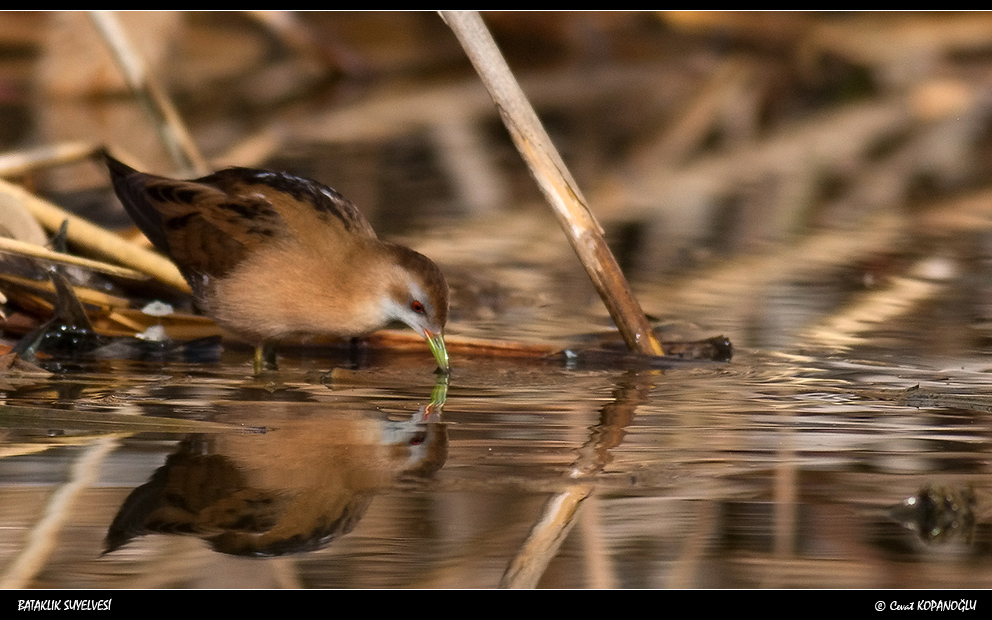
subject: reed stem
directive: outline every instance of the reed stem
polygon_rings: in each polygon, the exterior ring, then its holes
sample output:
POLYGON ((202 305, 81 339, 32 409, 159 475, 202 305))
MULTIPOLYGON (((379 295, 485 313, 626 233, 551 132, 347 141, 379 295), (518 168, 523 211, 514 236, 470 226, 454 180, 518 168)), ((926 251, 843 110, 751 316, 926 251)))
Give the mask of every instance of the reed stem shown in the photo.
POLYGON ((455 34, 492 97, 513 141, 554 212, 561 226, 630 349, 648 355, 663 355, 662 349, 605 240, 603 231, 588 207, 587 203, 508 66, 478 12, 472 11, 441 11, 441 16, 455 34))

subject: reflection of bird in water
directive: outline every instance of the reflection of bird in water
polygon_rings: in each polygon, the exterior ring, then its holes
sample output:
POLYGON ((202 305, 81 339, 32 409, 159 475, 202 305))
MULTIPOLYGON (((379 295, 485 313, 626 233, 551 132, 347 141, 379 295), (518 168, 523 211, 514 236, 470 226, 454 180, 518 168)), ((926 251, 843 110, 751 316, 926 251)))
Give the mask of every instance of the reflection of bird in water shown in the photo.
POLYGON ((442 466, 447 456, 447 435, 444 425, 421 408, 409 421, 395 421, 309 408, 307 417, 283 403, 267 403, 264 415, 235 412, 217 419, 231 422, 265 426, 273 430, 263 434, 196 436, 185 441, 147 483, 134 490, 124 502, 109 529, 105 543, 105 554, 116 550, 134 538, 149 533, 187 534, 207 539, 216 551, 237 555, 271 556, 315 550, 352 530, 364 514, 373 496, 401 474, 430 475, 442 466))

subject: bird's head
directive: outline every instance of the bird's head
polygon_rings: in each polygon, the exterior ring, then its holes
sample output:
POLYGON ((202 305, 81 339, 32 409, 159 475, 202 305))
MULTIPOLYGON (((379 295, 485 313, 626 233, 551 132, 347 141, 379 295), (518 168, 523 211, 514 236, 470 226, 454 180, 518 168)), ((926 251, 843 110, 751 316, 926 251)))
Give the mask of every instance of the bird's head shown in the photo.
POLYGON ((383 305, 387 316, 391 320, 402 322, 425 338, 441 370, 447 372, 450 367, 443 335, 448 313, 448 286, 439 268, 428 258, 406 247, 389 244, 389 253, 392 259, 392 267, 383 305))

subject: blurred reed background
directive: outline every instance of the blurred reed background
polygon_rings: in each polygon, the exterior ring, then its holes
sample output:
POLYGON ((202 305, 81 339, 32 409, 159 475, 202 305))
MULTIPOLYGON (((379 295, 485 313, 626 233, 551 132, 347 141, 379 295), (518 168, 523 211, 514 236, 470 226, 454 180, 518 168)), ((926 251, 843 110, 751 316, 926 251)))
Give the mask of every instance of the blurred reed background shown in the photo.
MULTIPOLYGON (((992 157, 992 13, 743 12, 487 13, 482 15, 605 230, 646 312, 677 334, 727 335, 744 355, 730 365, 666 375, 552 371, 467 361, 452 388, 450 465, 439 470, 437 486, 404 487, 379 499, 360 529, 322 553, 252 565, 212 554, 199 545, 157 541, 99 562, 93 559, 114 509, 163 458, 175 438, 116 450, 112 483, 89 490, 63 546, 45 570, 26 571, 32 584, 171 585, 494 586, 548 497, 572 483, 563 474, 585 464, 601 488, 541 585, 852 587, 987 586, 988 528, 978 530, 979 545, 946 551, 910 546, 900 525, 864 513, 912 496, 927 475, 988 488, 987 350, 992 322, 992 157)), ((577 335, 609 329, 609 319, 511 142, 489 97, 450 30, 435 13, 124 12, 123 27, 173 101, 209 166, 239 165, 285 169, 321 180, 355 201, 382 236, 401 238, 438 261, 452 285, 452 335, 574 345, 577 335)), ((151 172, 180 174, 84 12, 0 12, 0 176, 112 230, 134 233, 114 199, 95 149, 110 144, 151 172)), ((196 416, 214 413, 213 399, 270 399, 269 391, 200 377, 202 383, 163 379, 117 373, 78 389, 11 379, 4 389, 33 405, 77 397, 84 407, 174 397, 196 416)), ((18 552, 63 470, 9 458, 4 549, 18 552)), ((16 238, 43 244, 49 234, 0 192, 0 227, 16 238)), ((414 407, 430 392, 419 386, 401 394, 363 387, 377 407, 414 407)), ((302 379, 281 397, 339 405, 336 393, 302 379)), ((14 317, 31 312, 9 301, 4 336, 15 341, 14 317)))
MULTIPOLYGON (((973 239, 987 227, 991 16, 983 13, 656 12, 493 13, 483 16, 582 188, 649 313, 695 318, 718 330, 734 329, 737 343, 776 347, 810 341, 808 317, 792 318, 773 334, 756 318, 790 281, 825 277, 851 286, 815 317, 847 304, 851 293, 882 285, 893 275, 938 269, 919 255, 907 256, 907 238, 915 251, 967 233, 973 239)), ((581 280, 489 98, 447 26, 434 13, 122 12, 124 29, 175 104, 210 166, 241 165, 288 169, 334 186, 360 206, 383 235, 417 235, 419 246, 454 270, 454 320, 490 318, 523 297, 540 296, 546 283, 524 284, 534 276, 486 272, 512 254, 537 264, 565 264, 555 276, 581 280), (437 232, 438 221, 463 225, 460 235, 437 232), (458 266, 479 266, 475 280, 458 278, 458 266)), ((87 14, 10 12, 0 18, 0 150, 111 145, 160 174, 178 174, 140 105, 133 99, 87 14)), ((18 159, 0 173, 107 227, 123 231, 130 223, 110 196, 100 163, 85 158, 76 163, 27 167, 18 159)), ((593 295, 569 303, 599 304, 593 295)))

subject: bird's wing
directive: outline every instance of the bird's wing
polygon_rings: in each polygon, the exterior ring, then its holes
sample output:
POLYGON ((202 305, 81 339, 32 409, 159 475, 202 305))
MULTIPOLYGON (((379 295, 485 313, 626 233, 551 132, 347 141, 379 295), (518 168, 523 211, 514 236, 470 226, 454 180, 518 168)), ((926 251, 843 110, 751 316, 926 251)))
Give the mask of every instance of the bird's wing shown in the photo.
POLYGON ((365 216, 349 201, 335 190, 321 183, 287 173, 243 168, 228 168, 198 180, 222 190, 231 197, 246 201, 261 199, 267 202, 283 220, 288 228, 297 236, 308 237, 315 233, 333 237, 338 234, 376 238, 375 233, 365 216))
POLYGON ((289 234, 285 222, 266 197, 259 195, 232 196, 218 188, 199 181, 181 181, 138 172, 121 165, 111 167, 114 187, 125 208, 152 243, 167 254, 188 274, 222 276, 235 266, 255 247, 265 242, 289 234))

